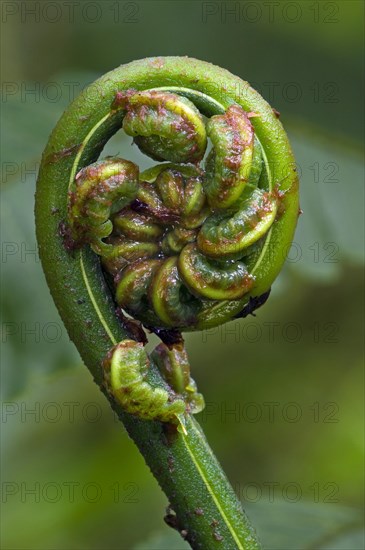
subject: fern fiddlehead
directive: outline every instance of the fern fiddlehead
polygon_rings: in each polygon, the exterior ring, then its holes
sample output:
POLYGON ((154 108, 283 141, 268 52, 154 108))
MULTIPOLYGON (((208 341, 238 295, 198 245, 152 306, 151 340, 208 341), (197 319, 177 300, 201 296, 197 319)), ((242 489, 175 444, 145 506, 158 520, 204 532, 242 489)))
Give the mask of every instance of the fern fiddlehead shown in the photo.
POLYGON ((297 179, 291 150, 281 125, 267 103, 247 84, 222 69, 196 60, 172 57, 135 61, 105 75, 70 106, 53 132, 43 158, 36 196, 37 237, 48 282, 65 324, 71 332, 82 357, 125 424, 169 498, 176 515, 175 525, 194 548, 259 548, 259 543, 191 413, 199 412, 205 404, 192 378, 180 331, 199 330, 224 323, 239 315, 252 302, 268 291, 282 265, 295 228, 298 211, 297 179), (141 173, 135 163, 116 157, 97 160, 106 142, 121 127, 141 150, 158 164, 141 173), (129 331, 132 321, 120 322, 115 313, 116 306, 164 338, 149 358, 143 347, 142 327, 129 331), (175 473, 160 467, 164 456, 177 464, 175 473), (176 426, 173 440, 166 442, 164 425, 176 426), (200 484, 202 490, 186 494, 187 482, 200 484), (55 239, 50 244, 44 230, 55 239), (195 509, 204 510, 204 515, 194 514, 195 509))

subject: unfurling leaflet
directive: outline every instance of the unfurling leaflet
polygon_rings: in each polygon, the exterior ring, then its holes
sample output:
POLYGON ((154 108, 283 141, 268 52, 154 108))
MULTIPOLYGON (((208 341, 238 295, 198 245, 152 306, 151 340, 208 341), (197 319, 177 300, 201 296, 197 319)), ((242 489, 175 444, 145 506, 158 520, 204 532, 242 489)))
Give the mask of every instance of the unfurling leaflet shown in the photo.
POLYGON ((185 364, 180 362, 180 357, 174 365, 175 356, 178 351, 170 351, 164 344, 160 344, 153 353, 156 358, 158 367, 162 372, 166 370, 166 376, 172 378, 170 387, 162 377, 158 375, 157 371, 150 373, 150 362, 142 344, 135 341, 126 339, 121 342, 111 349, 104 362, 104 370, 107 389, 124 409, 127 413, 136 415, 145 420, 157 420, 174 423, 186 412, 200 412, 204 405, 202 396, 196 392, 196 387, 189 374, 189 366, 186 361, 188 380, 184 372, 180 374, 181 368, 185 364), (178 387, 179 394, 174 391, 173 386, 178 387))

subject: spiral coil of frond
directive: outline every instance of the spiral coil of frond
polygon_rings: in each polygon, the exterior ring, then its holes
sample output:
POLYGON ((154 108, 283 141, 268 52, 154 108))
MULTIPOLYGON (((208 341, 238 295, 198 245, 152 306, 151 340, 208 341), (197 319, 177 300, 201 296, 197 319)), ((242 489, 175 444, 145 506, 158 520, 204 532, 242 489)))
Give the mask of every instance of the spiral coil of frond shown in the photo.
MULTIPOLYGON (((153 159, 164 162, 140 174, 137 165, 120 158, 108 158, 85 167, 77 174, 70 194, 69 209, 73 238, 83 243, 88 242, 101 257, 104 268, 114 279, 116 302, 128 313, 148 326, 193 330, 204 325, 204 320, 220 304, 230 310, 232 301, 238 300, 255 288, 255 276, 252 272, 253 262, 264 245, 265 238, 275 220, 281 196, 275 188, 267 188, 268 176, 261 146, 250 120, 256 113, 246 113, 240 105, 232 104, 223 114, 211 116, 206 122, 192 101, 175 93, 155 90, 140 91, 127 90, 116 94, 112 108, 123 112, 123 128, 143 152, 153 159), (204 160, 209 138, 213 146, 204 160)), ((229 314, 219 322, 230 320, 229 314)))

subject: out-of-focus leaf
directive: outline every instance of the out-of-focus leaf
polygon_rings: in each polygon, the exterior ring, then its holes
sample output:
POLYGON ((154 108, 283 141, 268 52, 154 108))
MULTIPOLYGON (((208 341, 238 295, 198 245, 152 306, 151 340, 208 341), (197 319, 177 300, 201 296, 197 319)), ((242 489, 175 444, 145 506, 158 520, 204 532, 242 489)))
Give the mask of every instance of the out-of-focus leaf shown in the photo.
MULTIPOLYGON (((260 537, 264 550, 362 550, 364 546, 364 533, 361 520, 361 514, 358 510, 342 507, 334 507, 330 505, 310 504, 305 502, 289 503, 284 501, 266 502, 261 502, 245 507, 260 537)), ((167 531, 154 534, 145 542, 136 545, 133 550, 185 550, 189 547, 176 532, 167 531)))
POLYGON ((301 206, 303 213, 299 220, 294 243, 289 255, 289 264, 301 274, 324 279, 337 275, 346 263, 364 263, 364 217, 363 213, 364 195, 364 169, 362 159, 356 148, 351 148, 314 130, 309 131, 291 125, 289 135, 295 153, 300 177, 300 186, 301 206))
POLYGON ((146 541, 147 542, 140 543, 134 546, 132 550, 187 550, 191 548, 189 544, 183 540, 179 534, 171 529, 166 532, 159 532, 151 535, 146 541))
MULTIPOLYGON (((2 377, 1 392, 4 399, 8 398, 24 388, 28 380, 45 373, 77 363, 80 359, 69 339, 49 293, 38 256, 34 220, 34 200, 35 186, 41 155, 51 131, 68 102, 68 97, 62 94, 58 102, 47 101, 36 94, 26 96, 26 102, 20 91, 18 96, 9 98, 3 105, 3 131, 6 136, 2 149, 1 228, 1 280, 2 290, 0 311, 2 342, 2 377)), ((84 84, 94 80, 96 75, 80 74, 77 80, 71 75, 66 75, 59 80, 60 88, 62 82, 78 82, 80 91, 84 84)), ((27 89, 32 89, 30 83, 27 89)))
POLYGON ((258 532, 265 550, 353 550, 362 550, 364 542, 364 536, 362 516, 359 510, 333 505, 315 504, 302 501, 291 503, 284 501, 276 500, 273 502, 261 501, 246 507, 248 513, 258 532))
POLYGON ((40 263, 35 236, 33 208, 35 185, 34 176, 24 183, 20 182, 5 187, 2 192, 1 208, 2 242, 2 285, 1 308, 2 350, 3 355, 2 368, 2 391, 5 399, 23 388, 27 380, 37 375, 80 362, 76 351, 71 344, 49 293, 40 263))

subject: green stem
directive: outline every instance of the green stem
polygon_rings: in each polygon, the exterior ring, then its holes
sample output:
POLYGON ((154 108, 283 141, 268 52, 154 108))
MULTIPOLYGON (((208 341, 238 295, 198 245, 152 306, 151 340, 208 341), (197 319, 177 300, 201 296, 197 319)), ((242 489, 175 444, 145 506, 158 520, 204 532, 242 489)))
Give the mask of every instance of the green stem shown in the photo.
POLYGON ((254 530, 250 524, 227 479, 211 449, 199 425, 190 414, 187 418, 185 427, 186 434, 177 432, 169 433, 164 431, 162 426, 147 426, 134 420, 130 422, 131 416, 126 420, 124 415, 122 419, 129 433, 137 444, 152 472, 168 497, 177 518, 177 527, 193 548, 211 549, 215 548, 252 550, 261 548, 254 530))
MULTIPOLYGON (((67 192, 78 171, 98 158, 106 142, 121 127, 122 113, 109 110, 118 91, 132 89, 168 88, 192 98, 199 109, 208 116, 221 112, 235 101, 248 111, 261 115, 252 119, 256 135, 264 149, 272 180, 284 192, 281 217, 274 224, 267 243, 257 259, 254 269, 258 281, 257 294, 269 288, 279 271, 292 238, 298 213, 297 180, 295 169, 287 166, 294 161, 285 133, 269 106, 248 84, 224 70, 194 59, 169 57, 142 60, 120 67, 104 76, 83 92, 65 112, 52 134, 43 156, 36 192, 36 229, 42 263, 52 295, 68 331, 96 382, 105 393, 166 494, 177 517, 176 526, 194 548, 256 549, 261 547, 231 487, 196 421, 188 415, 184 434, 167 424, 151 421, 143 421, 122 411, 105 390, 103 384, 102 362, 110 348, 118 342, 129 337, 115 315, 115 303, 105 282, 98 257, 87 246, 73 252, 64 229, 67 218, 67 192), (265 254, 270 254, 268 264, 265 254)), ((205 326, 212 326, 226 316, 226 306, 209 313, 204 321, 205 326)), ((238 313, 245 303, 237 300, 234 306, 238 313)))

